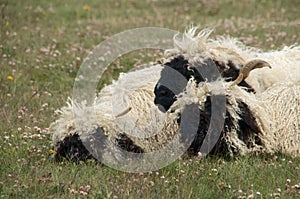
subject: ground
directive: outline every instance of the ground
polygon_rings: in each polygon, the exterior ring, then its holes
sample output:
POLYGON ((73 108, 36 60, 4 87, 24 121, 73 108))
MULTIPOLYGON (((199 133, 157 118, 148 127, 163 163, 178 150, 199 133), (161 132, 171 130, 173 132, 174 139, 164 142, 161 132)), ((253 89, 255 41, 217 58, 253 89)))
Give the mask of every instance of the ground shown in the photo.
MULTIPOLYGON (((37 1, 32 0, 20 1, 0 0, 0 149, 0 198, 77 198, 81 197, 92 198, 298 198, 300 194, 300 159, 281 154, 239 157, 234 159, 227 159, 220 157, 181 159, 158 171, 141 174, 124 173, 99 164, 92 160, 86 162, 74 163, 66 161, 58 163, 51 159, 50 146, 51 136, 48 131, 49 124, 58 117, 53 112, 64 105, 71 94, 74 80, 77 70, 89 51, 102 41, 118 32, 132 28, 154 26, 163 27, 182 31, 191 24, 215 28, 213 35, 218 34, 234 36, 249 45, 268 50, 276 49, 296 43, 300 43, 300 0, 276 0, 272 1, 246 0, 237 1, 229 0, 203 0, 199 1, 185 0, 148 0, 144 1, 132 0, 113 1, 109 0, 71 1, 47 0, 37 1)), ((98 89, 118 76, 119 72, 128 70, 140 64, 159 59, 163 53, 158 50, 144 50, 129 54, 116 61, 105 74, 99 83, 98 89)))

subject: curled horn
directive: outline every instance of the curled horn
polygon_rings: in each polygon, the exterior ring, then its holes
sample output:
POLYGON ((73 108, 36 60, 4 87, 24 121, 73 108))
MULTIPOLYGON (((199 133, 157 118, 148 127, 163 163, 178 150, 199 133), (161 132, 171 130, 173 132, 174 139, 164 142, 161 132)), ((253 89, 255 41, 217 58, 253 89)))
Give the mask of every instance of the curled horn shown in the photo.
POLYGON ((260 68, 267 67, 271 68, 270 64, 265 61, 259 59, 255 59, 248 62, 243 66, 240 72, 238 77, 233 82, 231 85, 232 86, 237 85, 249 76, 250 72, 254 69, 260 68))

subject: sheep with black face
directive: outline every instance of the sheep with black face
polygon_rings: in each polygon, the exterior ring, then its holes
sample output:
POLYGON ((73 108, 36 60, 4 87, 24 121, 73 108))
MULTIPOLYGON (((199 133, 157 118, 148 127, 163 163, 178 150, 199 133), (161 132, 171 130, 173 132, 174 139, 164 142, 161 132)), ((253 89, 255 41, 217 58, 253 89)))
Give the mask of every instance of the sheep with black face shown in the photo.
MULTIPOLYGON (((178 99, 178 96, 183 96, 187 89, 188 81, 193 82, 194 87, 201 90, 201 86, 215 82, 221 81, 225 89, 223 93, 226 97, 226 112, 224 116, 225 123, 221 133, 221 137, 214 149, 218 153, 222 153, 239 154, 243 151, 252 151, 254 148, 268 151, 281 150, 275 147, 276 143, 270 143, 266 140, 280 139, 281 133, 276 133, 279 137, 273 135, 276 128, 266 133, 262 128, 260 123, 277 123, 280 118, 269 118, 264 121, 259 121, 267 112, 271 110, 271 115, 279 111, 285 110, 270 108, 259 115, 255 115, 259 106, 267 106, 261 99, 269 98, 273 90, 278 86, 293 85, 290 89, 293 94, 291 97, 296 102, 300 95, 294 95, 298 92, 300 76, 300 48, 296 46, 279 51, 263 53, 258 49, 250 48, 231 38, 227 39, 221 38, 213 40, 208 39, 211 30, 203 30, 196 35, 196 29, 191 29, 183 35, 183 38, 174 38, 175 48, 167 51, 163 70, 154 90, 155 96, 154 102, 165 112, 172 112, 179 106, 173 105, 178 99), (177 82, 180 75, 187 80, 177 82), (256 102, 256 107, 252 107, 252 102, 256 102), (175 89, 171 85, 177 85, 175 89)), ((200 114, 201 114, 196 138, 193 143, 191 149, 194 153, 198 152, 202 144, 204 138, 208 131, 211 114, 211 98, 215 95, 210 93, 201 101, 200 114)), ((297 140, 297 129, 290 129, 286 126, 282 132, 283 134, 292 135, 291 139, 297 140)), ((299 116, 293 115, 295 122, 299 121, 299 116)), ((275 93, 279 98, 282 97, 282 93, 275 93)), ((273 101, 269 103, 277 104, 281 102, 273 101)), ((289 105, 294 108, 295 103, 289 105)), ((299 125, 295 124, 293 126, 299 127, 299 125)), ((290 87, 286 86, 286 90, 290 87)), ((272 124, 273 127, 277 125, 272 124)))

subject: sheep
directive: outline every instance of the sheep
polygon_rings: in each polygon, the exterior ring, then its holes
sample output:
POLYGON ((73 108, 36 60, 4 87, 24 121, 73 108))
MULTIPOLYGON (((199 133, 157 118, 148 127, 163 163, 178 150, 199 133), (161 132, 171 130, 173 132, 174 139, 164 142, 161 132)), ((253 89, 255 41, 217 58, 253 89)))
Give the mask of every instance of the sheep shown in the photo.
POLYGON ((296 102, 299 98, 299 74, 294 71, 299 71, 299 56, 300 48, 296 46, 287 48, 281 51, 262 53, 258 49, 247 47, 233 38, 207 39, 212 30, 206 29, 196 34, 197 28, 192 28, 184 34, 182 39, 174 38, 174 49, 167 50, 163 62, 143 69, 121 74, 118 80, 102 89, 95 100, 93 107, 87 107, 84 102, 75 102, 69 99, 68 105, 57 111, 61 118, 52 123, 49 129, 52 134, 52 144, 56 158, 65 157, 74 160, 80 160, 92 157, 91 150, 88 145, 84 144, 87 140, 93 140, 100 149, 93 149, 98 156, 115 159, 119 159, 124 154, 120 149, 131 152, 144 154, 161 150, 173 140, 184 147, 191 145, 187 150, 190 154, 195 154, 200 151, 209 127, 211 100, 214 96, 223 96, 226 104, 225 115, 221 135, 213 149, 214 153, 234 155, 260 151, 271 153, 278 151, 299 155, 299 113, 299 106, 296 102), (191 108, 195 118, 199 119, 195 132, 187 142, 183 139, 181 122, 183 114, 191 108), (277 132, 275 131, 279 124, 288 124, 285 113, 287 111, 295 119, 290 130, 283 127, 277 132), (166 74, 173 73, 169 71, 178 71, 177 78, 169 78, 170 83, 176 86, 171 90, 163 85, 166 74), (199 66, 208 70, 218 69, 219 76, 207 77, 198 72, 199 66), (114 157, 110 157, 111 153, 107 149, 111 144, 116 145, 114 157), (279 77, 280 69, 285 68, 284 77, 279 77), (285 140, 280 141, 280 136, 286 136, 285 140), (282 100, 291 102, 287 104, 282 104, 282 100), (218 88, 223 85, 221 90, 212 88, 218 88), (171 67, 176 70, 166 70, 171 67), (118 106, 116 99, 119 103, 123 106, 118 106), (273 108, 270 104, 278 108, 273 108), (294 112, 289 110, 293 108, 294 112), (289 82, 285 81, 289 78, 289 82))
MULTIPOLYGON (((270 52, 261 52, 257 49, 246 47, 241 43, 231 38, 227 39, 222 37, 214 40, 208 38, 212 30, 206 29, 196 34, 197 28, 192 28, 181 38, 174 38, 175 48, 170 50, 166 51, 166 57, 160 79, 155 87, 155 102, 163 112, 171 112, 179 108, 176 102, 178 97, 182 97, 182 92, 186 92, 188 83, 180 82, 177 90, 169 89, 170 85, 174 85, 177 81, 177 76, 172 75, 170 71, 174 70, 178 72, 188 80, 191 80, 198 90, 204 86, 203 83, 210 84, 218 81, 217 77, 212 75, 207 75, 212 73, 212 68, 216 68, 220 75, 221 81, 225 85, 226 106, 225 123, 221 133, 221 137, 214 149, 217 153, 234 155, 235 154, 244 154, 251 151, 263 151, 270 152, 279 151, 294 154, 299 154, 300 141, 299 140, 299 106, 297 100, 299 100, 300 62, 300 46, 287 47, 280 51, 270 52), (295 122, 291 122, 291 127, 287 127, 287 116, 293 118, 295 122), (285 98, 284 93, 290 93, 290 99, 285 98), (291 114, 287 106, 296 111, 291 114), (289 102, 285 107, 282 101, 289 102), (287 138, 283 141, 279 139, 284 136, 287 138), (278 128, 279 124, 286 124, 278 128), (286 115, 281 113, 286 111, 286 115), (278 117, 270 117, 276 115, 278 117), (260 114, 256 113, 258 110, 260 114)), ((207 121, 212 116, 204 113, 211 112, 210 98, 215 95, 202 94, 200 97, 195 90, 194 94, 184 98, 187 102, 191 96, 196 96, 204 99, 198 102, 200 111, 202 116, 196 138, 192 144, 191 149, 193 153, 197 153, 202 145, 209 126, 207 121)), ((185 107, 182 103, 180 107, 185 107)))
MULTIPOLYGON (((104 87, 99 93, 96 99, 93 107, 87 107, 84 102, 78 103, 69 98, 67 105, 56 112, 60 117, 50 125, 49 129, 52 134, 52 146, 55 152, 55 157, 66 157, 70 159, 79 160, 91 157, 91 155, 83 144, 81 139, 85 136, 92 134, 98 130, 104 131, 108 138, 119 145, 128 145, 129 142, 133 142, 126 135, 124 131, 124 126, 132 126, 133 121, 138 123, 144 134, 150 134, 156 131, 164 120, 164 116, 156 107, 153 102, 154 98, 153 90, 163 66, 159 65, 154 65, 150 67, 127 73, 121 73, 118 80, 109 85, 104 87), (120 112, 115 112, 116 108, 115 106, 119 106, 115 100, 121 101, 121 105, 130 105, 130 110, 126 107, 116 107, 120 112), (132 121, 123 120, 122 117, 124 110, 132 119, 132 121), (153 122, 148 124, 144 122, 153 122), (155 118, 157 120, 149 120, 155 118)), ((140 147, 133 145, 125 146, 128 150, 137 151, 142 151, 140 147)), ((147 151, 151 150, 143 146, 143 151, 147 151)))

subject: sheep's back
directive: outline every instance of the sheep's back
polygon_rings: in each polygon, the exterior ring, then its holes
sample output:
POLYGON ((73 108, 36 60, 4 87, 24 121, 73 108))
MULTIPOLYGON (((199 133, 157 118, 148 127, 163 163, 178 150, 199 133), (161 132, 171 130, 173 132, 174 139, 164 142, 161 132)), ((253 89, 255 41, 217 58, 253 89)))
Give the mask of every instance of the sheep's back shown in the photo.
POLYGON ((293 83, 283 83, 275 85, 271 88, 265 91, 259 98, 264 103, 265 109, 269 118, 268 118, 271 122, 269 123, 270 127, 270 132, 265 136, 271 138, 269 144, 272 145, 276 152, 281 152, 289 154, 296 156, 300 156, 300 83, 293 83))

